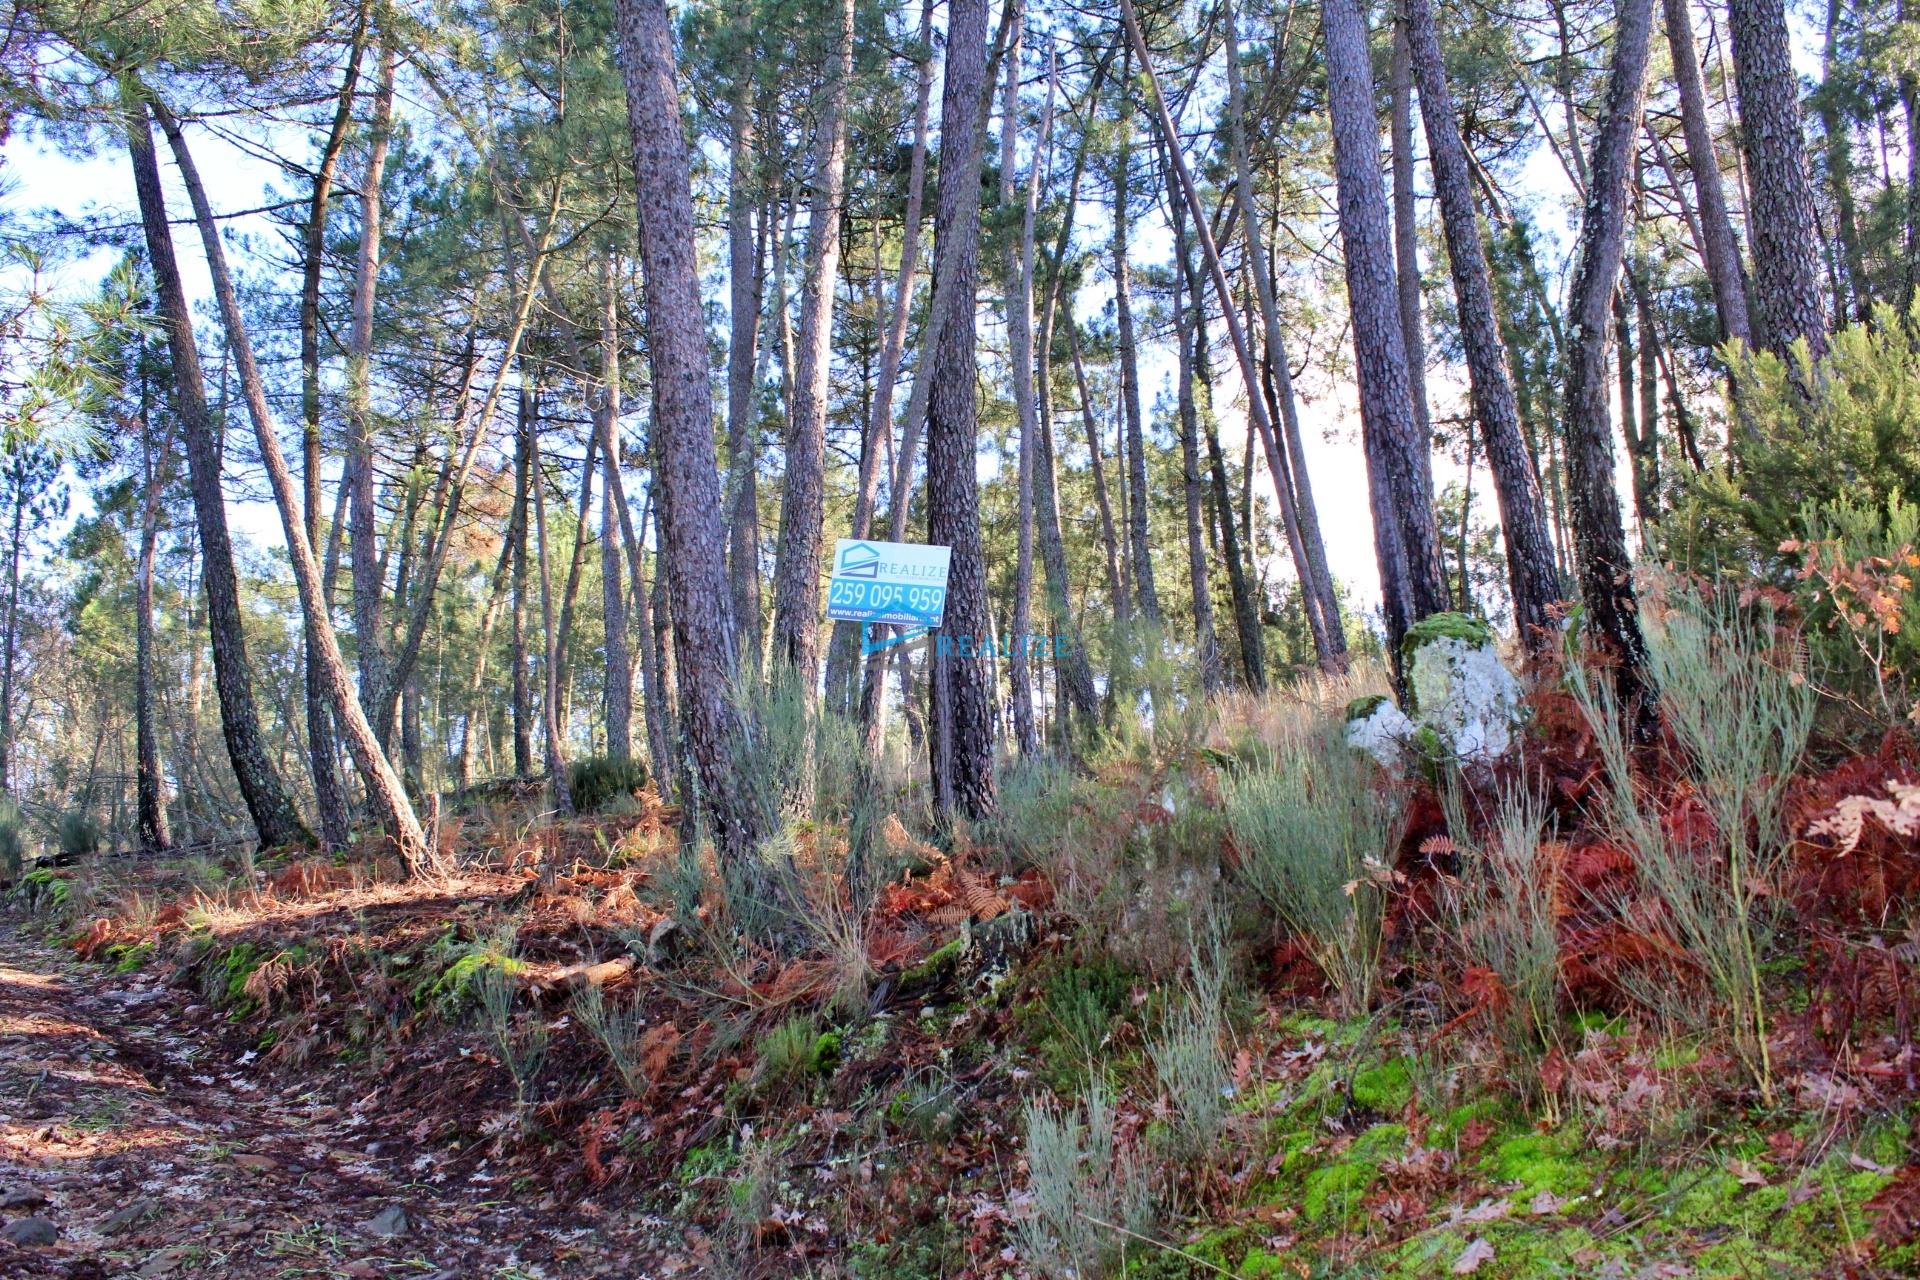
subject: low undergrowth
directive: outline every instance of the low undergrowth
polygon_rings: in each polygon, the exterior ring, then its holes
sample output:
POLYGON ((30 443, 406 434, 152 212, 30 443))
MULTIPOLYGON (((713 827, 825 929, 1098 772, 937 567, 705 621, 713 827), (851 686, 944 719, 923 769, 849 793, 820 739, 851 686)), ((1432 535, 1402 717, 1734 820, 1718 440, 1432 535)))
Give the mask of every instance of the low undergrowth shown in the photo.
POLYGON ((561 828, 528 820, 502 798, 454 820, 456 856, 440 882, 406 881, 376 858, 40 868, 15 888, 75 949, 125 973, 145 968, 198 993, 210 1032, 288 1072, 351 1072, 357 1092, 417 1110, 416 1140, 448 1163, 516 1169, 522 1186, 682 1224, 687 1261, 712 1274, 914 1276, 1902 1275, 1920 1265, 1920 1071, 1914 1048, 1919 750, 1898 732, 1863 752, 1812 733, 1784 620, 1673 597, 1663 633, 1668 700, 1651 736, 1619 730, 1603 673, 1536 671, 1522 745, 1497 768, 1435 767, 1389 779, 1333 736, 1340 707, 1368 689, 1366 676, 1222 703, 1121 733, 1090 761, 1016 764, 994 823, 933 834, 897 783, 828 761, 813 822, 783 825, 750 867, 719 868, 649 791, 561 828), (1698 712, 1738 698, 1744 718, 1715 730, 1698 712))

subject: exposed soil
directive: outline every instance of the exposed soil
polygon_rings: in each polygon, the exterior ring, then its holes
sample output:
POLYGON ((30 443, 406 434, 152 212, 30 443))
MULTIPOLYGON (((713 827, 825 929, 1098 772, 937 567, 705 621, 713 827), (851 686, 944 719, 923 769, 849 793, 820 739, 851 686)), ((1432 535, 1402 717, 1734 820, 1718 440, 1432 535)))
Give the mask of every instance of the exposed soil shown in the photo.
POLYGON ((698 1265, 660 1220, 639 1212, 526 1192, 511 1172, 430 1149, 409 1134, 418 1117, 389 1107, 346 1074, 260 1073, 253 1052, 225 1048, 199 1025, 208 1011, 191 994, 148 974, 119 975, 74 960, 36 940, 33 923, 5 913, 0 922, 0 1234, 32 1237, 45 1231, 21 1220, 41 1218, 58 1232, 50 1245, 0 1241, 0 1276, 447 1277, 666 1275, 698 1265))

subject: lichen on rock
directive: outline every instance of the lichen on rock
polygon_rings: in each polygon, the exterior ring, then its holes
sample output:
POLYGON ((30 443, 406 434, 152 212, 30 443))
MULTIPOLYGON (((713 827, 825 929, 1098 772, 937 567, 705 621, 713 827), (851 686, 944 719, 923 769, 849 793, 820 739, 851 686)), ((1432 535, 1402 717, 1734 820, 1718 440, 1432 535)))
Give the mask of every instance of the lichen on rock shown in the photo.
POLYGON ((1407 682, 1404 711, 1383 696, 1356 699, 1347 710, 1347 742, 1354 748, 1368 752, 1388 768, 1401 769, 1411 759, 1451 758, 1469 764, 1487 764, 1506 754, 1523 714, 1521 686, 1500 659, 1491 627, 1482 619, 1455 612, 1431 615, 1411 626, 1401 645, 1407 682))

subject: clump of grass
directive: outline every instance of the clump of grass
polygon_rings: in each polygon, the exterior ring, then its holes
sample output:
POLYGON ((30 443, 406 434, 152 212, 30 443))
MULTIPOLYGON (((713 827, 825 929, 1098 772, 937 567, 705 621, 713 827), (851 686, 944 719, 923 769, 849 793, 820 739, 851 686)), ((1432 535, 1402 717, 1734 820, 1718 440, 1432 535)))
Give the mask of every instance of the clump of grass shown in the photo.
POLYGON ((506 964, 494 964, 481 967, 472 979, 488 1034, 503 1066, 507 1068, 514 1084, 517 1106, 523 1113, 530 1102, 532 1086, 545 1061, 549 1042, 549 1031, 537 1016, 518 1017, 515 1008, 518 984, 506 964))
POLYGON ((1043 862, 1068 833, 1075 796, 1072 768, 1061 758, 1046 754, 1014 760, 1002 769, 998 790, 999 809, 978 834, 981 842, 1001 851, 1017 864, 1043 862))
POLYGON ((1720 1024, 1765 1101, 1774 1096, 1762 968, 1779 907, 1779 889, 1791 844, 1783 823, 1785 790, 1811 732, 1816 700, 1797 638, 1785 633, 1766 604, 1743 608, 1679 584, 1658 583, 1641 618, 1648 651, 1647 671, 1658 689, 1662 719, 1684 749, 1688 789, 1705 806, 1715 825, 1711 849, 1700 850, 1676 834, 1655 802, 1643 793, 1634 765, 1623 709, 1609 678, 1577 666, 1571 683, 1602 755, 1608 782, 1604 818, 1615 838, 1634 855, 1641 885, 1650 893, 1678 949, 1696 969, 1712 998, 1703 1001, 1696 985, 1677 980, 1671 967, 1638 976, 1632 994, 1659 1014, 1688 1025, 1720 1024))
POLYGON ((101 828, 96 820, 84 810, 70 810, 61 814, 55 825, 55 843, 61 855, 69 860, 91 855, 97 851, 102 838, 101 828))
POLYGON ((1227 1113, 1231 1076, 1223 1046, 1226 1031, 1224 1002, 1228 968, 1224 940, 1216 926, 1203 941, 1194 941, 1190 978, 1180 992, 1174 1006, 1147 1047, 1162 1093, 1170 1104, 1166 1141, 1169 1153, 1181 1161, 1196 1159, 1214 1147, 1227 1113))
POLYGON ((1522 782, 1504 783, 1497 791, 1483 830, 1477 830, 1469 815, 1466 785, 1456 770, 1441 796, 1458 863, 1458 876, 1442 880, 1442 903, 1451 924, 1449 935, 1468 965, 1490 971, 1499 980, 1505 999, 1494 1009, 1502 1037, 1510 1049, 1529 1051, 1547 1046, 1555 1035, 1558 991, 1558 946, 1551 899, 1551 870, 1540 847, 1549 815, 1544 795, 1522 782))
POLYGON ((785 1085, 802 1079, 816 1070, 819 1064, 819 1050, 822 1037, 815 1018, 802 1014, 787 1019, 763 1035, 758 1042, 761 1078, 772 1085, 785 1085))
POLYGON ((1323 720, 1273 746, 1270 767, 1245 772, 1228 781, 1223 800, 1229 827, 1242 852, 1239 877, 1271 908, 1310 951, 1348 1013, 1359 1016, 1371 1005, 1392 872, 1386 865, 1403 808, 1400 791, 1383 786, 1374 762, 1346 746, 1337 727, 1323 720))
POLYGON ((589 986, 574 998, 572 1005, 574 1014, 603 1047, 628 1092, 635 1097, 644 1096, 653 1082, 646 1069, 644 1039, 647 1033, 646 1018, 637 1004, 616 1005, 609 1002, 599 987, 589 986))
POLYGON ((1041 1102, 1029 1103, 1025 1113, 1026 1155, 1030 1181, 1028 1209, 1016 1227, 1025 1255, 1049 1273, 1087 1280, 1116 1273, 1123 1263, 1129 1238, 1144 1232, 1151 1223, 1152 1205, 1146 1178, 1135 1157, 1117 1138, 1115 1101, 1105 1082, 1095 1077, 1080 1103, 1067 1107, 1041 1102))

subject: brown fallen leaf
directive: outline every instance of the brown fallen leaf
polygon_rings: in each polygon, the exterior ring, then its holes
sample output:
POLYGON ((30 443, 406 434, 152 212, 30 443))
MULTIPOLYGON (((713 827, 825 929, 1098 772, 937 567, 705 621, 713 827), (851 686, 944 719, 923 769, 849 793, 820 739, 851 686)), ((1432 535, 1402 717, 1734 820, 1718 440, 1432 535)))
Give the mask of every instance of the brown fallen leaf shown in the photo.
POLYGON ((1452 1275, 1472 1275, 1485 1263, 1494 1259, 1496 1249, 1483 1237, 1476 1237, 1455 1260, 1451 1268, 1452 1275))

